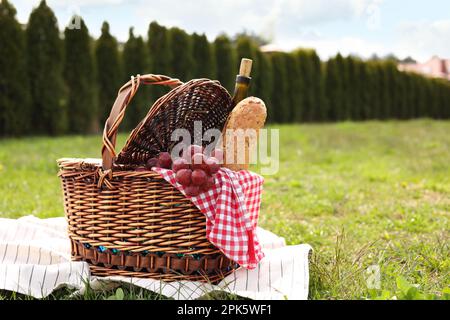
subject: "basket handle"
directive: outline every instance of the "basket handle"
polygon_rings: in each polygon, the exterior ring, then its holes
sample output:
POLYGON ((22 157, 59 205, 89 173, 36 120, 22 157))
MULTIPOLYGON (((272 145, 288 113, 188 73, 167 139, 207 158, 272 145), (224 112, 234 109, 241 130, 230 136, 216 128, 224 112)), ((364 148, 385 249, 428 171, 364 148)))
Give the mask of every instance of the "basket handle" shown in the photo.
POLYGON ((116 98, 109 116, 105 123, 103 134, 102 161, 102 166, 105 171, 111 169, 116 156, 115 147, 118 128, 123 119, 127 107, 136 93, 140 85, 140 84, 151 85, 162 85, 174 88, 183 84, 179 79, 175 79, 162 75, 146 74, 148 75, 137 75, 136 77, 132 76, 130 81, 121 87, 116 98))

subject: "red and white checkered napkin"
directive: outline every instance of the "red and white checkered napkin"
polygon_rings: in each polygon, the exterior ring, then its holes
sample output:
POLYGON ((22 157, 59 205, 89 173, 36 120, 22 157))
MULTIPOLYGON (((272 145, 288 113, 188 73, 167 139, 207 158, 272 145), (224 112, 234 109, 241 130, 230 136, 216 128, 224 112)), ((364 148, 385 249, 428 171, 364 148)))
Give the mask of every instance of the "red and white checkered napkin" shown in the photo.
MULTIPOLYGON (((243 170, 236 173, 226 168, 221 168, 215 176, 216 184, 214 188, 195 197, 188 197, 207 218, 206 235, 209 241, 221 250, 225 255, 245 268, 253 269, 264 256, 256 232, 258 218, 261 199, 262 187, 264 178, 252 172, 243 170)), ((184 187, 175 181, 175 173, 171 170, 159 168, 152 169, 161 174, 164 179, 170 183, 185 195, 184 187)))

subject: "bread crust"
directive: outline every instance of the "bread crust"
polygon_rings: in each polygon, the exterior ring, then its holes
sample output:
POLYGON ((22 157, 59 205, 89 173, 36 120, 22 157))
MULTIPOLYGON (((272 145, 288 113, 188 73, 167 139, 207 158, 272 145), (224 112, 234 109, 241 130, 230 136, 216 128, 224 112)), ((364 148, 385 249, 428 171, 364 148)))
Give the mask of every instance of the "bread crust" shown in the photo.
POLYGON ((260 98, 254 97, 248 97, 239 102, 232 111, 229 116, 222 132, 222 145, 224 153, 224 167, 228 168, 234 171, 244 170, 248 170, 249 165, 252 155, 256 150, 256 144, 258 140, 259 130, 264 126, 267 116, 267 112, 265 104, 260 98), (243 141, 244 145, 239 147, 238 142, 243 141))

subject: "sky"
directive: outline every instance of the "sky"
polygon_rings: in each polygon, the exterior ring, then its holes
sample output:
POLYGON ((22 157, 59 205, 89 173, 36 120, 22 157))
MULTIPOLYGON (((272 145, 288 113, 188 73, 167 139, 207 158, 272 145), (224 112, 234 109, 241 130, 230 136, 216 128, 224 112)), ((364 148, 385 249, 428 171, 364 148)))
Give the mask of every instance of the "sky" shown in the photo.
MULTIPOLYGON (((127 41, 129 27, 134 27, 135 34, 146 35, 149 23, 154 20, 168 27, 177 26, 189 32, 205 33, 210 41, 223 32, 231 36, 242 31, 252 32, 270 40, 274 47, 287 51, 301 47, 316 49, 320 56, 325 59, 339 52, 345 55, 352 54, 367 58, 375 54, 382 56, 392 53, 401 58, 410 56, 419 61, 425 61, 435 54, 450 59, 450 1, 444 0, 263 0, 89 0, 47 0, 47 4, 55 11, 61 30, 65 27, 74 13, 81 14, 94 38, 99 36, 102 22, 106 20, 110 23, 111 33, 121 41, 127 41)), ((18 12, 19 22, 26 23, 32 9, 37 6, 40 0, 11 0, 18 12)))

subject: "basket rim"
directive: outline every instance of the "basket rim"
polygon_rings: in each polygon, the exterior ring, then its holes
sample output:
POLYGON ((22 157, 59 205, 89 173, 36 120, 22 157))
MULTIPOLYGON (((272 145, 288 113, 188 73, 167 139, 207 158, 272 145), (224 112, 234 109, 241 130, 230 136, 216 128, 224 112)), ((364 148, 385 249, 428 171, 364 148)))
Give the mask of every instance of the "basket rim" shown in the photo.
MULTIPOLYGON (((70 158, 64 157, 56 160, 58 166, 61 171, 83 171, 96 172, 102 169, 102 158, 70 158)), ((125 173, 126 172, 131 173, 136 176, 144 175, 146 176, 150 175, 156 177, 160 177, 162 178, 160 174, 152 170, 148 169, 141 171, 136 171, 135 169, 140 167, 145 168, 142 166, 130 164, 119 164, 114 163, 114 171, 125 173)))

